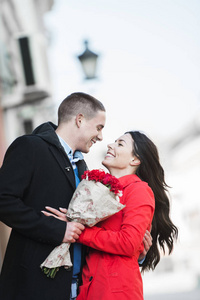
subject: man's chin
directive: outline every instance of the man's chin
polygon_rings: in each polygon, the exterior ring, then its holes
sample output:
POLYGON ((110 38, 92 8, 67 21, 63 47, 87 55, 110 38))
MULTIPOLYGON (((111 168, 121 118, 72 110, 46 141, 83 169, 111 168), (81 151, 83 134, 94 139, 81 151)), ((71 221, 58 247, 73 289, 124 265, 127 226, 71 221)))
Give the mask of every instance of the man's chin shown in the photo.
POLYGON ((88 153, 93 145, 95 144, 93 143, 88 144, 90 145, 85 146, 85 148, 81 150, 79 150, 83 153, 88 153))
POLYGON ((87 148, 81 150, 81 152, 86 154, 89 153, 91 147, 87 147, 87 148))

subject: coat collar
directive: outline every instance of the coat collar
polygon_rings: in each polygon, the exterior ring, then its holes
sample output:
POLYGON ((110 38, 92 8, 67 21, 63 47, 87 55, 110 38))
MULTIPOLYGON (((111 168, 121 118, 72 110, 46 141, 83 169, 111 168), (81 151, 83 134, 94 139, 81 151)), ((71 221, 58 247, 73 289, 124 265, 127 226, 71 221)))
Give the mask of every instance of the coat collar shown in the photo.
POLYGON ((54 145, 58 147, 61 147, 61 145, 57 135, 55 131, 57 128, 57 126, 51 122, 47 122, 40 125, 33 131, 32 135, 36 135, 38 136, 47 142, 54 145))
MULTIPOLYGON (((62 145, 61 144, 55 131, 58 127, 56 125, 50 122, 46 122, 48 123, 44 123, 39 126, 33 131, 32 135, 36 135, 48 143, 49 143, 49 148, 54 157, 63 171, 65 175, 74 189, 76 188, 74 172, 68 157, 65 152, 62 145)), ((79 175, 79 179, 83 173, 87 168, 86 164, 84 160, 82 160, 77 162, 77 164, 79 175)))
POLYGON ((50 145, 49 149, 58 163, 65 175, 68 179, 74 190, 76 188, 75 179, 74 170, 73 172, 73 167, 72 167, 68 157, 62 148, 58 149, 58 148, 52 145, 50 145))
POLYGON ((142 181, 136 174, 132 174, 130 175, 126 175, 119 178, 118 178, 121 185, 124 187, 128 186, 130 183, 140 182, 142 181))

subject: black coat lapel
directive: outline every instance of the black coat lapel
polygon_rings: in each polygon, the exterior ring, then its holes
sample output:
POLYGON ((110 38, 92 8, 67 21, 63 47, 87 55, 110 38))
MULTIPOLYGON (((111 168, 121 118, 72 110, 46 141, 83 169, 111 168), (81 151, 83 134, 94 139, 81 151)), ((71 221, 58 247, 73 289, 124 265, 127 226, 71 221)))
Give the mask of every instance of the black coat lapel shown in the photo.
POLYGON ((70 183, 74 189, 75 190, 76 188, 75 177, 74 173, 73 168, 67 156, 67 155, 57 148, 53 146, 50 146, 50 150, 61 168, 68 179, 70 183))
POLYGON ((81 179, 81 177, 85 170, 89 169, 88 168, 84 160, 79 160, 76 164, 78 168, 78 173, 80 181, 81 179))

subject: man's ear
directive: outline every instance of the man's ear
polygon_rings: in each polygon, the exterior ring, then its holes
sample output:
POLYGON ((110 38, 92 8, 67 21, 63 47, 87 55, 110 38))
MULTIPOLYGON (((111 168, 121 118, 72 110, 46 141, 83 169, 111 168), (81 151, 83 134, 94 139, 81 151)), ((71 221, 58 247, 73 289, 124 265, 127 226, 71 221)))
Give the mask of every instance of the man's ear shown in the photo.
POLYGON ((130 165, 133 166, 139 166, 141 162, 139 158, 135 157, 131 160, 130 165))
POLYGON ((75 121, 78 128, 80 128, 82 121, 83 123, 84 115, 80 113, 81 114, 76 115, 76 117, 75 121))

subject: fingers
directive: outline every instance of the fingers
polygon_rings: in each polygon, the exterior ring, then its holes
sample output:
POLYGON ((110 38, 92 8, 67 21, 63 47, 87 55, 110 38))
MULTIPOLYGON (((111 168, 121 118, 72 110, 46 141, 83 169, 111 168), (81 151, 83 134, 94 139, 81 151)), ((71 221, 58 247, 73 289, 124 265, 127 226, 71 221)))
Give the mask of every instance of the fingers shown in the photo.
POLYGON ((143 254, 147 255, 146 254, 149 250, 152 245, 152 237, 149 231, 146 231, 143 239, 144 249, 143 254))
POLYGON ((42 211, 42 213, 46 216, 52 216, 55 218, 59 219, 59 220, 67 222, 67 224, 66 230, 65 233, 63 240, 63 242, 67 242, 74 243, 79 237, 79 236, 85 228, 86 227, 82 224, 77 222, 68 222, 67 221, 66 217, 67 209, 65 208, 59 208, 59 210, 56 209, 48 206, 47 206, 44 208, 48 211, 42 211))
POLYGON ((143 256, 147 256, 146 255, 149 249, 150 248, 148 242, 147 244, 146 240, 143 240, 144 248, 144 249, 142 253, 143 256))
POLYGON ((54 214, 59 216, 61 212, 58 210, 54 208, 47 206, 45 206, 45 209, 53 213, 54 214))
POLYGON ((85 228, 85 226, 83 224, 75 222, 68 222, 67 224, 67 228, 69 228, 69 230, 79 235, 80 235, 85 228))
POLYGON ((145 236, 152 240, 152 238, 151 233, 147 230, 146 229, 145 236))
POLYGON ((67 214, 63 212, 68 210, 64 209, 61 209, 64 211, 62 212, 54 208, 47 206, 45 207, 47 211, 48 210, 50 212, 45 212, 45 214, 43 210, 43 213, 47 216, 54 216, 54 217, 63 221, 67 222, 66 215, 67 214))
POLYGON ((52 214, 45 211, 41 211, 44 215, 49 216, 54 216, 54 217, 56 216, 52 214))
POLYGON ((139 257, 139 261, 143 260, 147 254, 147 253, 152 245, 152 237, 149 231, 147 229, 143 238, 143 242, 144 246, 143 252, 141 253, 139 257))
POLYGON ((83 224, 75 222, 72 223, 76 223, 77 227, 82 231, 86 228, 85 227, 83 224))
POLYGON ((149 245, 150 247, 152 244, 152 237, 149 231, 147 229, 144 236, 144 238, 149 245))
POLYGON ((67 213, 67 209, 66 208, 62 208, 60 207, 59 209, 61 212, 66 214, 67 213))
POLYGON ((51 216, 55 218, 63 221, 63 219, 61 219, 61 218, 56 216, 53 214, 49 213, 45 211, 41 211, 44 215, 49 216, 47 217, 51 216))
POLYGON ((63 241, 64 242, 68 242, 72 243, 76 242, 76 241, 79 237, 79 236, 85 228, 85 226, 79 223, 75 222, 69 222, 68 221, 66 230, 65 235, 63 241))
POLYGON ((59 210, 56 209, 48 206, 45 206, 45 209, 54 214, 58 216, 64 216, 62 215, 67 213, 67 209, 65 208, 59 208, 59 210))

